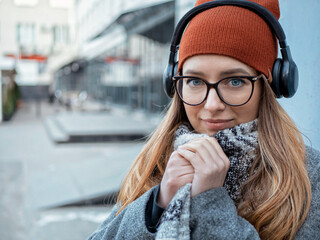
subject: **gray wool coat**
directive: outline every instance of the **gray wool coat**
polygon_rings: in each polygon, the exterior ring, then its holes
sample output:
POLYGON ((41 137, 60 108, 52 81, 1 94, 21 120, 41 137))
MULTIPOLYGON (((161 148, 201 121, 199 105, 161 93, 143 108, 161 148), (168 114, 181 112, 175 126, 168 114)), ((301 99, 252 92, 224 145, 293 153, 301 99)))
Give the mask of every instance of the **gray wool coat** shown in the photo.
MULTIPOLYGON (((254 227, 246 220, 238 215, 234 204, 225 189, 222 187, 209 190, 198 195, 192 198, 191 203, 191 215, 190 219, 191 239, 260 239, 258 234, 254 227)), ((130 204, 117 216, 115 216, 117 210, 116 205, 109 216, 89 238, 89 240, 126 239, 155 239, 155 233, 149 232, 146 226, 145 214, 146 206, 152 192, 152 188, 150 190, 130 204)), ((302 226, 299 230, 295 238, 299 240, 303 239, 308 240, 320 239, 320 152, 319 152, 307 146, 307 155, 308 171, 312 189, 312 197, 311 206, 307 218, 302 226)))

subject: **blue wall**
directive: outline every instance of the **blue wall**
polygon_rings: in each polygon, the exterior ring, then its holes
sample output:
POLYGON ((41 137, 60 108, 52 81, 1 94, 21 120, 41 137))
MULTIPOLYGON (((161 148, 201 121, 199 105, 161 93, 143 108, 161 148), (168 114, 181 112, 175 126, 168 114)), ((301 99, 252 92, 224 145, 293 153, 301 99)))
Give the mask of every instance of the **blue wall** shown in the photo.
POLYGON ((299 69, 299 86, 298 91, 294 97, 289 99, 282 99, 278 100, 292 118, 300 130, 305 136, 305 143, 314 147, 320 151, 320 0, 309 0, 305 1, 297 0, 280 0, 280 6, 281 14, 280 21, 287 37, 287 41, 289 45, 294 59, 299 69))

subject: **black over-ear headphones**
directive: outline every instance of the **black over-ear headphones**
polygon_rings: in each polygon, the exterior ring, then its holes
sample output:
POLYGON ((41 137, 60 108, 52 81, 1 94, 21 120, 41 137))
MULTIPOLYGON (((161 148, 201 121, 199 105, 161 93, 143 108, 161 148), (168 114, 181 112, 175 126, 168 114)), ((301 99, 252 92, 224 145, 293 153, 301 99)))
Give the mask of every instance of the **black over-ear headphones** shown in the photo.
POLYGON ((173 80, 173 76, 177 75, 178 61, 176 61, 176 56, 183 33, 186 27, 193 17, 206 10, 216 7, 230 5, 245 8, 254 12, 260 16, 269 26, 272 31, 276 36, 279 42, 282 58, 277 58, 274 63, 272 71, 272 81, 271 86, 277 98, 283 97, 289 98, 294 95, 298 87, 298 70, 296 65, 292 58, 289 47, 286 42, 286 36, 280 24, 274 15, 268 10, 259 4, 245 0, 217 0, 198 5, 185 14, 179 22, 176 27, 172 37, 168 64, 163 75, 163 83, 164 89, 167 95, 172 98, 174 94, 173 80))

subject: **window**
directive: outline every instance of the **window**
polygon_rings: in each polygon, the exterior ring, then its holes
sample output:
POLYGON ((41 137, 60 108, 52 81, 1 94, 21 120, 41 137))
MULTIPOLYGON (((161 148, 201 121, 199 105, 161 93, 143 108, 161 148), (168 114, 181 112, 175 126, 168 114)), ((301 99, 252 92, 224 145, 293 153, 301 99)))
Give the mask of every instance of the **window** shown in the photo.
POLYGON ((54 44, 65 44, 69 43, 69 28, 66 26, 54 26, 53 29, 53 40, 54 44))
POLYGON ((22 23, 24 24, 18 24, 17 27, 17 41, 19 44, 20 45, 31 45, 35 44, 35 25, 33 24, 28 24, 22 23))

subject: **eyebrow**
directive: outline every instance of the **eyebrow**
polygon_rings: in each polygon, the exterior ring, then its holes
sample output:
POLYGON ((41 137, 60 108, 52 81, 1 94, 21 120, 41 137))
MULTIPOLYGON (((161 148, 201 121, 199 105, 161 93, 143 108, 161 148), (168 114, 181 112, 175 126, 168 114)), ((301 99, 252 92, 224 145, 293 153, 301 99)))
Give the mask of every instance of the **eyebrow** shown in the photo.
POLYGON ((204 78, 205 74, 203 72, 190 69, 191 70, 187 70, 183 75, 191 74, 192 75, 203 76, 204 78))
MULTIPOLYGON (((251 74, 244 69, 242 68, 234 68, 232 69, 228 69, 219 73, 220 78, 221 77, 231 75, 236 73, 239 74, 244 74, 250 76, 251 74)), ((184 74, 184 75, 188 74, 200 76, 205 77, 206 74, 204 72, 190 69, 188 69, 184 74)))
POLYGON ((234 73, 239 73, 247 75, 252 75, 249 72, 242 68, 235 68, 233 69, 229 69, 224 71, 220 73, 220 76, 229 75, 236 74, 234 73))

